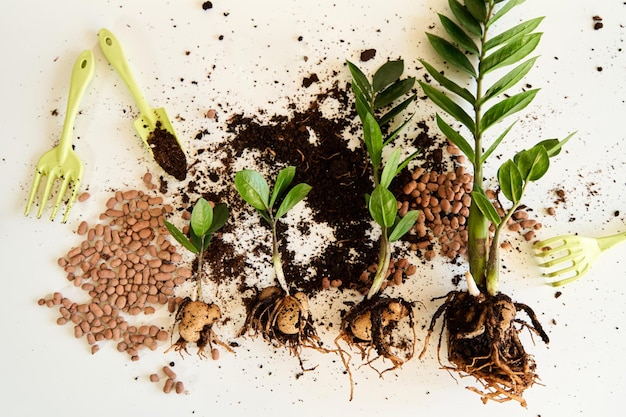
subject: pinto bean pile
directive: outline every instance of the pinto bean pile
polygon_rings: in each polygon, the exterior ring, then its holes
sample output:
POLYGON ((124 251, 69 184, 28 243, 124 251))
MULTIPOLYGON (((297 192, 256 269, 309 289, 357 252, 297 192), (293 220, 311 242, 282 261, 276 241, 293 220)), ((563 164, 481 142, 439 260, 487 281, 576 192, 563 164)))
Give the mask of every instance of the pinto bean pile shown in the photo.
MULTIPOLYGON (((399 212, 402 216, 409 210, 417 209, 421 211, 415 229, 415 240, 410 246, 411 250, 420 252, 426 260, 431 260, 437 255, 436 244, 439 244, 439 254, 452 259, 466 253, 468 236, 467 227, 473 182, 473 175, 461 165, 466 159, 455 145, 448 145, 447 152, 456 159, 457 165, 453 171, 440 173, 419 167, 412 172, 411 179, 403 187, 403 194, 398 200, 399 212)), ((519 207, 507 224, 509 230, 521 233, 527 241, 534 239, 536 230, 541 229, 541 223, 529 218, 529 214, 524 207, 519 207)), ((504 214, 496 193, 492 190, 487 190, 486 194, 491 199, 501 216, 504 214)), ((509 242, 503 242, 502 247, 508 250, 511 246, 509 242)))
POLYGON ((159 343, 168 340, 168 331, 156 325, 142 323, 160 307, 166 305, 170 313, 175 307, 174 287, 181 284, 192 275, 191 270, 177 265, 181 258, 174 245, 169 244, 167 229, 163 226, 164 216, 172 211, 172 207, 163 203, 162 197, 135 190, 119 191, 106 202, 106 209, 100 216, 100 223, 90 226, 84 220, 78 228, 78 234, 85 237, 84 241, 58 260, 58 264, 65 270, 69 281, 86 292, 90 298, 86 303, 75 302, 57 292, 47 299, 40 299, 38 304, 50 307, 58 306, 60 315, 56 323, 60 325, 73 324, 75 338, 86 338, 93 354, 99 350, 98 342, 108 340, 116 342, 118 351, 127 353, 134 360, 139 360, 139 351, 144 348, 155 350, 159 343), (128 321, 132 316, 133 325, 128 321))

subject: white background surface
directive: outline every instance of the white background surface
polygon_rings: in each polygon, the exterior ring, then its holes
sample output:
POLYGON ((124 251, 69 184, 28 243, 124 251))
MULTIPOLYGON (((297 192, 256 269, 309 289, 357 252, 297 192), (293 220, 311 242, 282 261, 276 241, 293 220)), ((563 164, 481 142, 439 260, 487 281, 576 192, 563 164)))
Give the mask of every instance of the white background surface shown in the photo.
MULTIPOLYGON (((354 371, 357 384, 354 402, 348 402, 348 382, 336 357, 305 353, 308 363, 319 363, 318 369, 297 379, 298 362, 262 342, 242 339, 236 356, 224 354, 218 363, 147 351, 139 362, 131 362, 110 343, 92 356, 86 343, 73 337, 71 326, 56 326, 54 311, 37 306, 36 299, 69 288, 56 259, 81 240, 74 233, 81 220, 95 221, 112 189, 140 187, 141 176, 152 164, 131 126, 136 109, 130 95, 97 48, 97 30, 107 26, 122 41, 138 82, 151 102, 167 108, 186 147, 193 150, 193 135, 207 127, 220 136, 220 126, 203 118, 207 108, 221 108, 253 114, 259 109, 283 113, 287 96, 306 104, 324 87, 315 84, 304 92, 300 87, 303 76, 341 71, 348 81, 345 59, 357 60, 362 49, 377 48, 377 57, 363 66, 371 72, 389 58, 404 57, 409 75, 423 76, 416 59, 432 57, 423 32, 438 22, 436 12, 448 13, 446 0, 335 1, 214 1, 214 9, 203 12, 200 1, 22 1, 5 4, 0 19, 0 45, 4 56, 0 84, 0 192, 0 234, 4 301, 0 304, 2 379, 0 387, 0 416, 93 415, 207 416, 231 411, 245 415, 390 415, 398 411, 412 415, 517 416, 615 416, 626 393, 624 285, 624 246, 606 254, 585 278, 563 289, 558 299, 553 288, 544 285, 526 242, 518 241, 518 250, 504 254, 508 268, 502 274, 501 290, 536 309, 552 340, 549 346, 526 344, 536 357, 542 384, 527 390, 528 410, 515 403, 483 405, 477 396, 462 387, 474 381, 456 379, 438 368, 433 345, 424 361, 414 360, 382 379, 365 367, 354 371), (90 47, 97 59, 96 75, 84 98, 76 123, 74 144, 85 165, 84 185, 93 196, 88 202, 75 204, 68 224, 46 220, 22 215, 37 158, 57 141, 61 133, 71 68, 78 53, 90 47), (165 395, 146 378, 172 359, 190 395, 165 395)), ((511 21, 545 15, 539 61, 525 82, 543 90, 524 114, 517 131, 522 144, 503 147, 502 154, 542 139, 578 132, 549 174, 530 190, 526 202, 545 225, 538 237, 577 232, 594 237, 626 230, 623 198, 626 181, 623 120, 626 113, 626 58, 624 48, 626 8, 622 1, 528 0, 511 21), (554 188, 564 188, 568 198, 553 217, 544 217, 542 208, 552 205, 554 188), (593 31, 593 15, 603 17, 604 29, 593 31)), ((419 271, 411 294, 426 305, 418 324, 425 325, 438 304, 428 300, 450 289, 450 268, 443 260, 419 271)), ((418 103, 416 120, 430 119, 435 110, 429 102, 418 103)), ((234 311, 232 329, 241 324, 242 311, 234 311)), ((425 334, 418 326, 420 341, 425 334)))

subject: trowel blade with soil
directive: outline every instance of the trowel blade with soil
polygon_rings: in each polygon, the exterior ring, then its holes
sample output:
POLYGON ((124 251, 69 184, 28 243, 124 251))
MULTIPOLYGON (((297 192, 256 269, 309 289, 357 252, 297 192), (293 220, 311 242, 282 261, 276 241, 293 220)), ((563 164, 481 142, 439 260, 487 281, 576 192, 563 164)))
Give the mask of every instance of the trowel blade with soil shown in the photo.
POLYGON ((139 135, 153 155, 157 163, 169 174, 180 180, 186 179, 187 165, 185 154, 164 108, 155 109, 149 106, 137 85, 132 74, 120 43, 114 35, 108 30, 104 28, 98 32, 99 44, 105 56, 121 77, 130 91, 140 110, 140 117, 133 122, 139 135))

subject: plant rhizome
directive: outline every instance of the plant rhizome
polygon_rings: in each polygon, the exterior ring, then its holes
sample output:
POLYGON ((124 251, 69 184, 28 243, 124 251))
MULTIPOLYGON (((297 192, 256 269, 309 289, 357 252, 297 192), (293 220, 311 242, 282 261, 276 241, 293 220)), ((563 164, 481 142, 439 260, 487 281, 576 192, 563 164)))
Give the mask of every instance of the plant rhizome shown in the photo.
POLYGON ((202 357, 206 356, 205 349, 207 345, 213 358, 219 357, 214 350, 214 344, 224 347, 228 351, 233 352, 230 347, 219 339, 213 330, 213 325, 221 319, 222 315, 221 310, 218 305, 203 301, 202 283, 203 254, 209 247, 213 234, 225 224, 229 216, 229 212, 226 204, 217 204, 214 209, 206 199, 200 198, 193 207, 189 225, 188 236, 171 223, 165 220, 165 226, 173 237, 183 246, 197 256, 197 269, 195 273, 196 287, 196 299, 187 296, 179 305, 175 317, 175 323, 178 327, 179 338, 170 348, 180 353, 187 352, 187 343, 195 343, 198 348, 198 355, 202 357))
POLYGON ((279 249, 278 222, 282 217, 309 194, 311 188, 307 183, 292 184, 296 171, 295 167, 289 166, 279 171, 272 191, 265 179, 259 172, 250 169, 239 171, 235 176, 235 188, 244 200, 254 208, 261 217, 271 227, 272 247, 272 261, 278 286, 270 286, 262 289, 248 309, 248 314, 240 334, 262 335, 265 340, 277 346, 284 346, 298 359, 303 370, 305 370, 300 355, 303 346, 326 352, 321 346, 321 340, 317 334, 309 309, 307 294, 301 291, 292 292, 284 271, 281 253, 279 249))
POLYGON ((484 133, 503 119, 525 108, 534 98, 538 90, 530 89, 511 94, 505 92, 517 85, 534 65, 536 57, 528 58, 539 42, 542 33, 534 32, 543 18, 530 19, 493 36, 495 22, 522 2, 515 0, 465 0, 463 4, 456 0, 448 1, 455 19, 440 14, 440 21, 449 39, 431 33, 427 34, 430 43, 439 56, 451 66, 470 77, 473 92, 423 60, 424 67, 441 88, 419 82, 426 95, 446 113, 462 125, 461 133, 437 114, 437 123, 442 132, 462 151, 473 166, 473 184, 468 226, 469 271, 467 276, 468 292, 453 291, 444 297, 445 301, 433 317, 421 357, 425 352, 437 319, 443 315, 443 331, 447 329, 447 368, 476 378, 482 386, 468 388, 481 395, 483 402, 516 400, 525 407, 523 392, 538 380, 534 359, 525 351, 518 335, 525 328, 540 336, 546 344, 549 340, 531 308, 515 301, 498 291, 499 275, 499 237, 508 220, 519 206, 527 186, 542 177, 548 170, 551 158, 559 153, 562 146, 572 135, 561 141, 554 139, 546 140, 519 152, 500 166, 497 173, 499 192, 509 203, 503 205, 488 198, 483 183, 483 164, 513 128, 514 123, 503 129, 488 147, 483 147, 484 133), (517 313, 523 311, 530 317, 530 323, 521 319, 517 313), (491 76, 495 76, 496 81, 488 85, 491 76), (513 64, 513 69, 503 70, 513 64))
POLYGON ((355 95, 356 110, 363 125, 363 140, 369 159, 369 166, 374 187, 372 192, 364 197, 371 217, 380 229, 380 244, 376 272, 366 297, 343 316, 339 333, 335 341, 343 363, 350 377, 350 399, 353 398, 354 384, 350 366, 351 354, 341 346, 340 341, 360 351, 362 360, 369 365, 379 358, 388 359, 392 365, 382 371, 376 370, 380 374, 398 368, 414 355, 415 333, 413 322, 413 305, 401 298, 381 297, 381 286, 388 275, 392 252, 392 243, 398 240, 414 226, 419 213, 413 210, 400 217, 396 198, 390 190, 391 183, 418 153, 418 150, 403 159, 401 148, 395 148, 383 164, 383 148, 393 142, 409 120, 406 120, 394 129, 389 127, 391 121, 413 102, 415 95, 406 96, 414 86, 415 78, 400 79, 405 68, 402 60, 385 62, 374 74, 371 82, 356 65, 348 62, 352 77, 352 89, 355 95), (408 323, 410 336, 400 337, 399 324, 404 318, 408 323), (401 98, 401 102, 393 106, 401 98))

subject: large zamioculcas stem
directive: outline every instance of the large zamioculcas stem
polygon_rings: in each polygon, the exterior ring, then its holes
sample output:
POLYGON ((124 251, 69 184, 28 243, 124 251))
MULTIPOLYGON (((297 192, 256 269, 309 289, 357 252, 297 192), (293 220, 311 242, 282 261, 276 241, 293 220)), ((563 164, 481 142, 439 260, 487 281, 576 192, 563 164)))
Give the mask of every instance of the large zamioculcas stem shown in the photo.
POLYGON ((498 171, 498 179, 501 192, 512 203, 502 218, 493 204, 486 196, 483 181, 483 165, 512 128, 513 123, 500 132, 496 139, 489 144, 483 144, 485 132, 507 117, 525 108, 534 98, 538 91, 534 89, 513 93, 504 93, 519 83, 535 64, 536 57, 526 59, 538 44, 542 33, 534 32, 543 18, 531 19, 499 33, 494 33, 494 23, 524 0, 464 0, 463 4, 458 0, 448 0, 454 20, 442 14, 439 15, 442 26, 451 40, 431 33, 427 34, 429 41, 439 56, 451 66, 470 76, 470 88, 466 88, 447 76, 427 62, 421 61, 430 75, 440 84, 441 89, 421 81, 420 84, 427 96, 446 113, 459 122, 466 133, 460 132, 437 114, 437 123, 442 131, 467 157, 472 162, 474 179, 468 226, 468 249, 470 272, 479 288, 493 295, 498 294, 499 256, 499 236, 504 225, 517 207, 528 182, 535 181, 545 174, 549 165, 548 158, 558 154, 561 147, 569 137, 562 141, 555 139, 542 141, 530 149, 521 151, 511 159, 504 162, 498 171), (514 65, 514 67, 493 83, 486 85, 487 74, 514 65), (491 238, 492 225, 496 231, 491 238))

